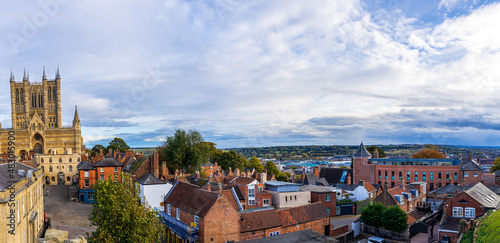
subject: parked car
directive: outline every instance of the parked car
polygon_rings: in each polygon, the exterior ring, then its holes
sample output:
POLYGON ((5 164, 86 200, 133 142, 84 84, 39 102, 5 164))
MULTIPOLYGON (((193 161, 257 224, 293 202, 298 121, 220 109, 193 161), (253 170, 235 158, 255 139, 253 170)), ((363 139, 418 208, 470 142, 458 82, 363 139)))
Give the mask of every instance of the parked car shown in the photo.
POLYGON ((389 243, 388 241, 382 238, 378 237, 369 237, 368 240, 369 243, 389 243))

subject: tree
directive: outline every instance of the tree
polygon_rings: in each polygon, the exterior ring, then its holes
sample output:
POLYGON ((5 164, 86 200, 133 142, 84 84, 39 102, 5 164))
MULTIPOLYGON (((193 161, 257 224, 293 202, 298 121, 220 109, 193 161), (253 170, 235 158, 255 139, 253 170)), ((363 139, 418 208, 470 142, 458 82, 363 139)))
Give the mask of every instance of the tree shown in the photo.
POLYGON ((216 157, 214 157, 214 160, 220 165, 223 170, 228 170, 230 166, 233 169, 238 167, 241 171, 249 166, 249 164, 248 160, 237 153, 238 152, 232 151, 228 151, 230 152, 221 152, 216 154, 216 157))
POLYGON ((106 147, 104 147, 104 146, 100 144, 96 144, 92 149, 92 155, 94 156, 100 153, 101 150, 105 152, 106 151, 106 147))
POLYGON ((109 143, 109 144, 106 149, 108 150, 111 149, 114 151, 119 151, 123 153, 126 152, 127 149, 131 149, 130 148, 123 139, 116 137, 109 143))
POLYGON ((167 161, 167 167, 172 171, 179 169, 185 169, 189 172, 193 172, 200 168, 200 165, 209 161, 212 149, 216 144, 204 142, 202 135, 197 131, 190 130, 189 132, 182 130, 176 130, 173 136, 168 136, 160 149, 162 160, 167 161))
POLYGON ((373 146, 368 147, 367 149, 372 155, 376 149, 377 150, 379 154, 379 158, 387 157, 387 156, 384 150, 380 148, 373 145, 373 146))
POLYGON ((108 178, 107 180, 97 181, 94 185, 94 194, 95 201, 89 218, 92 224, 97 227, 96 231, 91 234, 89 238, 89 242, 102 242, 106 243, 117 242, 158 242, 163 234, 164 226, 157 214, 154 210, 144 205, 140 205, 140 189, 131 179, 130 175, 121 173, 121 178, 115 182, 115 178, 108 178))
POLYGON ((441 153, 434 150, 424 149, 416 153, 411 157, 420 159, 422 158, 431 159, 445 159, 445 156, 441 153))
POLYGON ((436 151, 440 152, 439 151, 439 147, 436 145, 430 144, 426 144, 425 146, 424 144, 424 149, 436 151))
POLYGON ((274 174, 276 177, 279 171, 277 167, 274 162, 270 161, 268 161, 265 165, 265 169, 267 170, 267 174, 269 175, 274 174))
POLYGON ((387 207, 382 213, 382 217, 381 217, 383 224, 383 226, 385 229, 397 232, 401 232, 407 228, 407 223, 408 217, 406 213, 399 207, 395 205, 393 206, 387 207))
POLYGON ((382 213, 385 209, 385 207, 382 203, 375 202, 371 205, 369 205, 361 210, 361 217, 364 223, 372 226, 379 227, 383 226, 382 223, 382 213))
POLYGON ((255 169, 258 173, 262 173, 262 172, 264 168, 264 167, 261 162, 257 157, 253 156, 249 161, 249 165, 250 167, 255 169))
POLYGON ((500 170, 500 157, 499 157, 494 161, 494 165, 490 168, 490 172, 494 172, 498 170, 500 170))

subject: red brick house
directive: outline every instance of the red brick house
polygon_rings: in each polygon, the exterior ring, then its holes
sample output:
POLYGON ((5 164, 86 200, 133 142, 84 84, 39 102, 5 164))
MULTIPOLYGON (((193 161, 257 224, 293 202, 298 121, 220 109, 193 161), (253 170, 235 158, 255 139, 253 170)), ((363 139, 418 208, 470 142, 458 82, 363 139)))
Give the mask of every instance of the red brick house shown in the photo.
POLYGON ((467 222, 467 231, 471 226, 470 222, 478 217, 482 216, 487 211, 491 209, 497 209, 500 205, 500 197, 481 183, 477 183, 477 184, 455 196, 454 198, 450 199, 444 203, 444 211, 443 218, 444 222, 439 229, 439 239, 443 241, 443 237, 450 239, 450 242, 456 242, 460 234, 458 230, 459 230, 460 221, 464 218, 467 222))
POLYGON ((268 207, 252 210, 241 211, 240 214, 241 219, 240 222, 240 240, 250 240, 279 235, 283 232, 282 225, 277 213, 272 207, 268 207))
POLYGON ((318 203, 314 203, 302 206, 277 210, 276 212, 281 222, 283 229, 283 233, 289 233, 305 229, 311 229, 321 234, 330 235, 330 229, 329 214, 326 209, 320 202, 316 202, 318 203))
POLYGON ((337 208, 336 201, 337 193, 335 188, 322 186, 307 185, 305 186, 301 186, 299 189, 302 191, 309 191, 311 194, 311 203, 321 202, 323 206, 327 209, 328 212, 330 217, 338 216, 336 214, 336 206, 337 208))
POLYGON ((259 182, 257 179, 253 178, 244 177, 238 176, 228 182, 228 185, 233 185, 237 186, 243 195, 245 199, 241 204, 244 210, 255 208, 264 207, 272 205, 271 194, 264 192, 264 184, 259 182))

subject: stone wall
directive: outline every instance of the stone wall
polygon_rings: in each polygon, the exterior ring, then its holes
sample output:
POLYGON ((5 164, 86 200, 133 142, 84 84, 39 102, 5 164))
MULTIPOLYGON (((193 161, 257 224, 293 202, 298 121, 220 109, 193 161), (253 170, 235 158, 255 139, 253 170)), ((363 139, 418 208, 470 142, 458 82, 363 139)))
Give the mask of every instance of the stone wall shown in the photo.
POLYGON ((68 233, 67 231, 63 231, 52 229, 48 229, 45 234, 45 238, 38 238, 36 239, 36 243, 87 243, 87 241, 84 237, 79 235, 74 239, 67 239, 68 237, 68 233))

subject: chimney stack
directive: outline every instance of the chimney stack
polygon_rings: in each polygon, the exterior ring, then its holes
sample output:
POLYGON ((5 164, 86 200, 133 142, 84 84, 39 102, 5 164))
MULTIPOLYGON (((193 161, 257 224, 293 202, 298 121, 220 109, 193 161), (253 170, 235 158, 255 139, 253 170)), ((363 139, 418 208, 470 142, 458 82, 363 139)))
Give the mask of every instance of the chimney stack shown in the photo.
POLYGON ((384 186, 384 190, 385 192, 384 193, 388 191, 388 183, 389 182, 385 181, 384 186))
POLYGON ((168 169, 166 165, 166 161, 162 162, 161 168, 162 176, 166 178, 167 178, 168 174, 168 169))
POLYGON ((364 180, 360 180, 359 183, 360 186, 364 186, 364 180))
POLYGON ((379 153, 377 149, 375 149, 373 153, 373 158, 378 159, 379 157, 379 153))
POLYGON ((264 184, 267 182, 267 173, 263 172, 262 174, 261 172, 261 183, 264 184))
POLYGON ((346 184, 349 185, 351 184, 351 177, 349 172, 347 175, 347 180, 346 184))
POLYGON ((313 172, 319 179, 320 174, 320 170, 318 166, 316 166, 313 168, 313 172))

